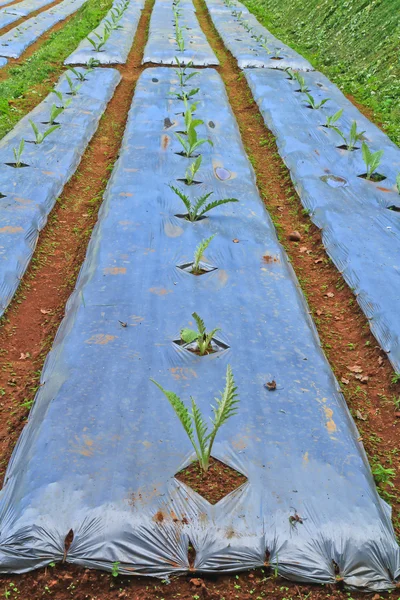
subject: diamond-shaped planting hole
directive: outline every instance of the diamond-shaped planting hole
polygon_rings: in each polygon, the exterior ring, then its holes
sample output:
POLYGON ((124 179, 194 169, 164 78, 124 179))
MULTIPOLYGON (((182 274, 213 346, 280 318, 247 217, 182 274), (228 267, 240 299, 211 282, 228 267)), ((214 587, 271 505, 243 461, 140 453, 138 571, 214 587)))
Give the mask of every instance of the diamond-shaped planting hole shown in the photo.
POLYGON ((7 195, 2 194, 1 192, 0 195, 0 199, 7 197, 5 196, 7 195))
MULTIPOLYGON (((230 347, 219 340, 212 338, 210 345, 205 355, 213 354, 224 351, 230 347)), ((189 343, 184 342, 184 341, 180 339, 178 340, 174 340, 175 344, 196 355, 201 356, 198 350, 198 346, 196 341, 189 343)))
POLYGON ((217 267, 211 265, 204 262, 200 261, 199 265, 199 269, 198 272, 193 272, 193 268, 194 262, 177 265, 178 268, 193 275, 198 276, 217 270, 217 267))
POLYGON ((238 488, 242 485, 247 482, 247 478, 241 473, 216 459, 211 457, 208 471, 205 474, 200 468, 198 461, 192 463, 186 468, 175 474, 175 478, 184 483, 204 498, 211 504, 215 504, 230 493, 238 488))
MULTIPOLYGON (((177 214, 175 215, 177 218, 184 219, 190 222, 191 222, 189 218, 189 214, 187 213, 183 214, 177 214)), ((201 216, 197 218, 196 221, 191 221, 193 222, 197 222, 203 220, 207 218, 206 216, 201 216)))

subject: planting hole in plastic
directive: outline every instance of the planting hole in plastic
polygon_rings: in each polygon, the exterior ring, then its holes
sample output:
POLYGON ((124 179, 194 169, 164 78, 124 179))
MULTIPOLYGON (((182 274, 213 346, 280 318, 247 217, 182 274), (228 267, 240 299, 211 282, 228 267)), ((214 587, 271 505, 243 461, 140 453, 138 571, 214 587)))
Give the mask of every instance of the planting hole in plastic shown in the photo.
POLYGON ((182 151, 180 152, 176 152, 175 154, 182 157, 190 159, 196 158, 200 155, 198 154, 193 154, 189 157, 182 151))
POLYGON ((342 187, 347 187, 348 183, 346 179, 342 177, 333 175, 334 174, 329 174, 327 175, 321 176, 320 179, 326 183, 331 187, 335 188, 342 187))
POLYGON ((202 183, 201 181, 194 180, 189 183, 187 179, 185 178, 178 178, 177 181, 184 183, 186 185, 198 185, 202 183))
POLYGON ((193 267, 194 263, 193 262, 181 264, 182 265, 177 265, 178 268, 182 270, 195 276, 200 276, 213 271, 217 270, 217 267, 211 265, 200 261, 199 266, 199 271, 195 273, 193 271, 193 267))
MULTIPOLYGON (((209 350, 207 350, 204 356, 221 352, 230 348, 228 345, 215 338, 212 338, 209 350)), ((196 341, 189 343, 187 343, 180 339, 172 341, 173 343, 196 355, 200 356, 200 355, 197 349, 197 343, 196 341)))
POLYGON ((265 552, 264 565, 265 567, 270 568, 270 557, 271 557, 270 553, 268 549, 267 548, 265 552))
POLYGON ((195 567, 196 551, 190 539, 189 538, 188 549, 188 558, 189 570, 191 571, 195 571, 195 567))
MULTIPOLYGON (((386 179, 386 176, 383 175, 379 173, 373 173, 368 180, 376 183, 378 183, 386 179)), ((358 175, 359 178, 366 179, 367 181, 367 173, 362 173, 364 174, 358 175)))
POLYGON ((220 167, 216 167, 215 170, 215 174, 217 178, 221 181, 225 181, 231 178, 232 175, 231 172, 224 168, 220 167))
POLYGON ((344 144, 336 147, 341 150, 351 151, 351 152, 361 149, 358 147, 354 147, 350 149, 349 148, 346 144, 344 144))
POLYGON ((72 529, 70 529, 65 538, 64 543, 64 548, 63 563, 65 563, 67 558, 67 555, 74 538, 74 534, 72 529))
MULTIPOLYGON (((189 215, 190 214, 187 213, 183 214, 177 214, 175 215, 177 218, 184 219, 190 222, 189 215)), ((205 216, 200 216, 193 222, 197 222, 203 220, 208 218, 205 216)))
POLYGON ((387 208, 392 211, 396 212, 400 212, 400 206, 394 205, 390 205, 392 206, 388 206, 387 208))
POLYGON ((7 197, 5 196, 7 195, 2 194, 1 192, 0 195, 0 199, 7 197))
POLYGON ((20 163, 18 166, 17 163, 13 162, 14 163, 5 163, 5 165, 14 168, 20 168, 29 167, 30 165, 24 163, 20 163))

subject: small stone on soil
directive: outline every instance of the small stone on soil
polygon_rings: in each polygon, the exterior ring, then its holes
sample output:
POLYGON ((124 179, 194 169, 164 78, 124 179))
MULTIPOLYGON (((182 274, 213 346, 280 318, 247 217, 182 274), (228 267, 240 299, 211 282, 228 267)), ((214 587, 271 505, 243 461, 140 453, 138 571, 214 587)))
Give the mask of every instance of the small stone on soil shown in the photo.
POLYGON ((297 231, 293 231, 288 235, 288 239, 291 241, 301 241, 302 237, 301 234, 297 231))

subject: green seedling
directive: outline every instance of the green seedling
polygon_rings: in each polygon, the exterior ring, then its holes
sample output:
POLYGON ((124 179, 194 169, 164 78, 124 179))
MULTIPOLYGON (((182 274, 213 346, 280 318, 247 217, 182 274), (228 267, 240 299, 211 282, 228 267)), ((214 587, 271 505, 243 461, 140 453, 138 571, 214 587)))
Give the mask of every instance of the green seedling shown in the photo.
POLYGON ((15 168, 21 168, 22 166, 21 157, 23 153, 25 145, 25 143, 24 139, 21 139, 21 140, 18 147, 13 149, 13 151, 15 162, 14 164, 15 168))
POLYGON ((267 54, 271 54, 271 51, 265 39, 264 41, 260 43, 261 47, 265 50, 267 54))
POLYGON ((306 93, 310 91, 308 88, 304 78, 299 72, 294 73, 294 77, 298 83, 299 85, 299 91, 303 93, 306 93))
POLYGON ((116 561, 112 563, 112 569, 111 573, 113 577, 118 577, 119 575, 119 568, 120 562, 118 561, 116 561))
POLYGON ((93 35, 96 36, 97 40, 92 39, 91 37, 87 36, 87 40, 90 42, 93 47, 94 51, 99 52, 101 52, 104 46, 110 37, 111 33, 111 31, 109 27, 105 26, 104 29, 103 33, 101 36, 98 32, 93 32, 93 35))
POLYGON ((186 216, 187 220, 194 222, 198 221, 204 214, 221 205, 233 202, 238 202, 238 200, 234 198, 230 198, 218 200, 206 204, 208 199, 212 194, 214 192, 210 192, 195 199, 193 205, 187 195, 177 188, 171 185, 170 187, 174 192, 183 202, 188 212, 186 216))
POLYGON ((178 78, 180 86, 182 87, 186 85, 188 81, 200 73, 197 71, 187 74, 186 71, 189 68, 193 67, 193 61, 189 61, 187 65, 181 65, 179 59, 175 55, 174 59, 178 67, 175 71, 178 78))
POLYGON ((194 181, 194 178, 200 167, 202 162, 202 157, 200 154, 191 165, 186 169, 185 177, 186 181, 184 182, 188 185, 192 185, 194 181))
POLYGON ((196 128, 204 123, 199 119, 193 119, 193 113, 197 105, 196 103, 189 107, 186 102, 187 109, 184 114, 185 126, 185 135, 187 139, 184 139, 180 133, 174 132, 183 149, 183 154, 188 158, 192 157, 194 152, 204 143, 208 143, 212 146, 213 144, 211 140, 207 138, 198 138, 196 128))
POLYGON ((184 90, 180 92, 171 92, 171 95, 173 95, 178 99, 183 101, 186 103, 195 95, 199 92, 199 88, 194 88, 187 92, 184 90))
POLYGON ((362 148, 362 156, 367 169, 366 174, 366 179, 369 180, 374 176, 374 173, 379 166, 384 153, 383 149, 374 153, 370 150, 367 144, 363 141, 362 148))
POLYGON ((86 64, 87 65, 87 69, 86 73, 93 71, 93 69, 99 66, 100 65, 100 61, 92 57, 92 58, 89 59, 86 64))
POLYGON ((194 254, 194 258, 191 271, 192 274, 197 275, 201 274, 202 269, 200 265, 201 259, 204 253, 215 236, 215 234, 210 237, 203 240, 200 243, 197 247, 194 254))
POLYGON ((395 470, 391 468, 386 468, 379 463, 372 466, 372 473, 374 477, 376 484, 389 485, 390 487, 394 487, 394 484, 392 480, 396 474, 395 470))
POLYGON ((334 114, 330 116, 327 116, 326 119, 325 127, 332 128, 342 115, 343 113, 343 109, 341 109, 334 114))
POLYGON ((75 76, 78 80, 78 81, 82 82, 86 81, 86 75, 93 71, 93 68, 91 67, 87 68, 87 70, 83 72, 79 71, 76 69, 72 67, 69 67, 69 69, 75 76))
POLYGON ((43 133, 40 133, 38 128, 35 123, 31 120, 29 120, 35 136, 35 142, 36 144, 40 144, 52 133, 60 127, 60 125, 54 125, 52 126, 43 133))
POLYGON ((65 110, 64 107, 57 107, 54 103, 51 109, 49 123, 50 125, 54 125, 57 118, 61 113, 65 110))
POLYGON ((296 79, 295 74, 290 67, 288 67, 283 70, 287 73, 289 79, 291 80, 295 80, 296 79))
POLYGON ((400 194, 400 173, 399 173, 396 178, 396 185, 398 193, 400 194))
POLYGON ((66 75, 66 79, 68 83, 70 91, 69 93, 73 96, 75 96, 79 93, 78 92, 82 86, 82 84, 78 85, 75 85, 72 80, 68 75, 66 75))
POLYGON ((276 59, 281 58, 280 55, 281 48, 276 47, 274 50, 274 57, 272 57, 276 59))
POLYGON ((226 380, 224 392, 221 394, 221 398, 216 398, 216 406, 212 406, 213 414, 213 418, 211 418, 212 428, 210 433, 208 433, 208 427, 193 397, 191 397, 191 412, 174 392, 165 390, 162 386, 152 379, 151 380, 165 395, 173 408, 183 427, 195 451, 200 467, 203 472, 207 472, 209 467, 211 453, 216 436, 221 426, 231 417, 237 414, 239 400, 232 372, 230 365, 228 365, 226 373, 226 380), (197 443, 195 437, 196 432, 197 443))
POLYGON ((352 152, 356 147, 357 142, 363 137, 365 131, 359 132, 357 130, 357 124, 354 120, 350 129, 350 131, 348 139, 340 129, 336 127, 331 127, 343 140, 347 150, 352 152))
POLYGON ((215 328, 211 331, 207 332, 204 322, 195 311, 192 316, 196 322, 198 330, 197 331, 187 328, 182 329, 180 333, 181 339, 184 343, 189 344, 196 342, 196 351, 202 356, 212 352, 211 342, 216 332, 221 330, 219 328, 215 328))
POLYGON ((179 26, 177 26, 176 31, 176 42, 179 50, 182 52, 185 50, 185 43, 183 35, 182 30, 179 26))
POLYGON ((317 110, 319 109, 327 103, 330 99, 331 98, 326 98, 321 101, 322 102, 317 103, 314 98, 310 93, 306 92, 305 91, 305 95, 306 95, 309 102, 309 106, 313 109, 317 110))

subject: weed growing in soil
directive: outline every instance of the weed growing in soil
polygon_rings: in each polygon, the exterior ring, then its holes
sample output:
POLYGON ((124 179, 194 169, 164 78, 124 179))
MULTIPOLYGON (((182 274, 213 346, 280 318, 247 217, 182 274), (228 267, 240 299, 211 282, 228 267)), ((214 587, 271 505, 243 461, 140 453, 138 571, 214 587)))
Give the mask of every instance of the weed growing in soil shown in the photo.
POLYGON ((326 119, 325 127, 332 128, 337 121, 339 120, 343 113, 343 109, 341 109, 334 114, 335 115, 327 116, 326 119))
POLYGON ((185 178, 185 183, 188 185, 192 185, 194 181, 194 178, 200 167, 202 162, 202 157, 200 154, 191 165, 186 169, 185 178))
MULTIPOLYGON (((196 322, 198 330, 197 331, 187 328, 182 329, 180 333, 181 339, 184 343, 189 344, 196 342, 197 346, 196 349, 201 357, 211 352, 212 352, 211 343, 212 339, 216 332, 220 331, 220 328, 215 328, 209 332, 207 332, 204 322, 198 314, 195 311, 192 316, 196 322)), ((206 240, 209 244, 211 240, 206 240)))
POLYGON ((232 372, 230 365, 228 365, 226 373, 226 382, 224 391, 221 395, 220 399, 216 398, 216 406, 212 406, 213 414, 213 418, 211 418, 212 430, 208 434, 208 427, 193 397, 191 397, 191 413, 182 401, 174 392, 165 390, 162 386, 152 379, 151 380, 165 395, 173 408, 183 427, 195 451, 201 470, 207 472, 208 470, 212 448, 218 431, 223 424, 231 417, 237 414, 239 400, 232 372), (196 432, 197 442, 196 441, 194 432, 196 432))
POLYGON ((112 569, 111 573, 113 577, 118 577, 119 575, 119 568, 120 562, 118 561, 116 561, 112 563, 112 569))
POLYGON ((319 109, 327 103, 330 99, 330 98, 323 99, 321 102, 317 103, 314 98, 310 93, 306 92, 305 93, 309 102, 309 106, 313 109, 317 110, 319 109))
POLYGON ((18 147, 13 149, 14 158, 15 160, 15 165, 14 163, 15 168, 21 168, 22 166, 21 158, 24 150, 25 144, 25 143, 24 139, 21 139, 21 140, 18 147))
POLYGON ((357 125, 356 121, 353 121, 350 130, 348 139, 345 135, 340 129, 336 127, 331 127, 343 140, 347 150, 352 152, 356 147, 357 142, 361 139, 365 132, 366 131, 358 132, 357 129, 357 125))
POLYGON ((204 214, 217 207, 224 204, 234 202, 238 202, 238 200, 234 198, 230 198, 218 200, 206 204, 207 200, 214 192, 209 192, 195 199, 193 205, 187 195, 174 186, 170 185, 170 187, 174 192, 183 202, 188 212, 186 218, 191 222, 198 221, 204 214))
POLYGON ((204 253, 215 236, 215 234, 210 237, 202 240, 195 250, 194 259, 191 272, 192 274, 199 275, 202 271, 200 264, 201 259, 204 253))
POLYGON ((374 173, 379 166, 384 153, 383 149, 374 153, 370 150, 367 144, 363 141, 362 148, 362 156, 367 169, 366 174, 366 179, 370 181, 372 176, 373 178, 374 173))
POLYGON ((40 144, 52 133, 60 127, 60 125, 54 125, 52 126, 43 133, 40 133, 38 128, 35 123, 31 120, 29 120, 29 122, 33 130, 35 137, 35 142, 36 144, 40 144))

